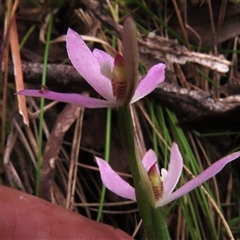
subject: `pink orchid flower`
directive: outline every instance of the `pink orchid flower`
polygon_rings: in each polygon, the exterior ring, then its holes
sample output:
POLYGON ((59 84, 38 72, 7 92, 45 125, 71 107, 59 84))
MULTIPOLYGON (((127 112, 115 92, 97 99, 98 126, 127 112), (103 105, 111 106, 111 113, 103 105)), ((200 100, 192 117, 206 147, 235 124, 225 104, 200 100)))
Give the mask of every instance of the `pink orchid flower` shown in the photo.
POLYGON ((37 90, 28 89, 20 91, 16 94, 37 97, 43 97, 49 99, 76 104, 89 108, 95 108, 116 107, 135 102, 144 97, 154 90, 160 83, 164 81, 165 75, 165 65, 161 63, 155 65, 150 69, 145 77, 138 83, 136 82, 137 78, 138 60, 137 35, 133 21, 131 18, 127 18, 124 24, 123 37, 123 57, 119 54, 117 54, 115 59, 105 52, 98 49, 90 50, 83 40, 77 33, 70 29, 69 28, 66 37, 66 46, 68 55, 73 65, 79 73, 104 99, 98 99, 77 94, 71 93, 60 93, 51 91, 47 89, 37 90), (128 81, 126 88, 126 98, 120 102, 115 93, 118 80, 113 79, 114 76, 124 75, 124 71, 126 71, 126 79, 120 79, 120 82, 124 81, 128 81), (118 64, 119 56, 123 58, 122 63, 127 63, 122 68, 116 65, 118 64))
MULTIPOLYGON (((194 178, 186 183, 180 188, 173 192, 173 191, 177 184, 181 175, 183 166, 183 160, 177 144, 173 143, 170 154, 170 161, 168 171, 162 167, 160 175, 159 169, 156 163, 157 158, 153 150, 149 150, 145 155, 142 160, 143 165, 148 173, 152 167, 156 167, 157 171, 160 176, 161 180, 162 187, 161 188, 163 193, 159 194, 160 198, 156 200, 156 206, 159 207, 163 206, 184 195, 188 193, 206 181, 214 176, 223 169, 226 164, 236 159, 240 156, 240 151, 229 155, 221 159, 214 163, 204 171, 194 178)), ((135 189, 119 176, 110 166, 107 162, 100 158, 96 157, 96 160, 99 167, 102 181, 106 188, 118 195, 127 199, 136 200, 135 189)))

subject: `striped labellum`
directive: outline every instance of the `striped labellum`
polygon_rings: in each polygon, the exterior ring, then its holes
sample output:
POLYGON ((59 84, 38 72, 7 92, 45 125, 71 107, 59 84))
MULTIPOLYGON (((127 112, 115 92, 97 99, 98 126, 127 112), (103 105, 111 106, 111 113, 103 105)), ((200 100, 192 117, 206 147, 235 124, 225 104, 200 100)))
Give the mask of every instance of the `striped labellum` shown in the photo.
POLYGON ((148 174, 148 175, 152 188, 155 199, 157 201, 162 198, 164 192, 164 188, 163 181, 162 181, 160 176, 159 173, 158 173, 155 165, 154 165, 149 169, 148 174))
POLYGON ((124 99, 126 92, 126 75, 125 62, 122 56, 118 53, 117 52, 114 61, 114 66, 112 72, 112 84, 113 96, 116 97, 117 100, 121 100, 124 99))

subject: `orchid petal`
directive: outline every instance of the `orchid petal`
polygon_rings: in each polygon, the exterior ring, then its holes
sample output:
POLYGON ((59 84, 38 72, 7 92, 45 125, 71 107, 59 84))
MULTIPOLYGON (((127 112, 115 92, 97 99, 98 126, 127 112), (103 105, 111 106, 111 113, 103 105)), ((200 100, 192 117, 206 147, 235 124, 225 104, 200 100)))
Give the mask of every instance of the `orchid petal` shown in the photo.
POLYGON ((59 93, 47 90, 35 90, 27 89, 21 91, 16 94, 19 95, 23 95, 35 97, 41 97, 57 101, 65 102, 79 105, 88 108, 99 108, 116 107, 116 102, 112 102, 100 99, 92 98, 90 97, 72 93, 59 93))
POLYGON ((131 101, 131 103, 133 103, 144 97, 153 91, 160 83, 164 81, 165 77, 165 64, 160 63, 155 65, 148 71, 148 72, 146 76, 141 80, 139 84, 131 101))
MULTIPOLYGON (((94 56, 96 57, 98 61, 100 66, 100 70, 101 74, 109 79, 110 82, 112 79, 112 71, 114 63, 114 59, 110 55, 103 51, 98 49, 94 49, 93 52, 94 56)), ((112 99, 115 100, 115 98, 116 97, 112 96, 112 99)))
POLYGON ((109 63, 110 62, 105 62, 101 65, 100 70, 101 74, 109 79, 109 80, 112 79, 112 74, 111 67, 109 63))
POLYGON ((182 172, 183 164, 183 160, 180 152, 176 143, 173 143, 170 154, 170 162, 168 167, 168 171, 164 186, 164 193, 163 198, 171 193, 174 189, 178 182, 182 172))
POLYGON ((239 151, 225 157, 219 160, 213 164, 200 174, 196 177, 189 181, 184 185, 174 192, 160 201, 159 200, 158 207, 165 205, 170 202, 188 193, 194 189, 199 186, 206 181, 214 176, 221 171, 226 164, 236 159, 240 156, 240 151, 239 151))
POLYGON ((114 58, 107 53, 99 49, 95 49, 94 48, 93 53, 97 60, 100 66, 105 62, 108 62, 110 64, 111 68, 113 68, 114 62, 114 58))
POLYGON ((97 59, 82 39, 77 33, 70 29, 68 29, 66 40, 66 45, 69 58, 76 69, 83 78, 102 96, 108 100, 113 100, 111 83, 108 78, 107 78, 100 73, 100 67, 99 63, 97 59))
POLYGON ((152 167, 155 163, 156 165, 157 171, 159 175, 159 169, 157 164, 156 163, 157 161, 157 157, 155 153, 151 148, 150 150, 148 150, 146 154, 144 156, 142 160, 142 163, 147 173, 151 167, 152 167))
POLYGON ((121 178, 111 167, 108 163, 100 158, 96 157, 96 161, 99 168, 102 181, 106 188, 118 195, 122 197, 136 201, 135 191, 134 188, 121 178))

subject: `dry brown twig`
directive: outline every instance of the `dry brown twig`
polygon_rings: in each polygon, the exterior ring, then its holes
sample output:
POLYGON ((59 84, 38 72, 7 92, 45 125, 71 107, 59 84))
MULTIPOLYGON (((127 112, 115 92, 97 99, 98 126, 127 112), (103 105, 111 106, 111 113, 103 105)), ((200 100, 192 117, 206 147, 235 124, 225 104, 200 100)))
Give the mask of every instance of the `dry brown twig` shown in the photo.
MULTIPOLYGON (((168 39, 163 38, 159 36, 154 36, 150 35, 143 39, 145 40, 138 39, 140 55, 140 61, 142 55, 147 55, 147 57, 153 59, 151 60, 155 62, 175 63, 184 64, 187 62, 193 62, 219 72, 225 73, 229 70, 230 62, 226 60, 223 56, 214 56, 212 55, 199 53, 192 51, 187 50, 184 46, 182 46, 176 41, 171 41, 168 39)), ((89 1, 83 0, 83 2, 90 11, 102 22, 108 26, 115 31, 118 36, 122 35, 121 34, 122 26, 113 22, 112 18, 104 14, 98 1, 93 0, 89 1)))

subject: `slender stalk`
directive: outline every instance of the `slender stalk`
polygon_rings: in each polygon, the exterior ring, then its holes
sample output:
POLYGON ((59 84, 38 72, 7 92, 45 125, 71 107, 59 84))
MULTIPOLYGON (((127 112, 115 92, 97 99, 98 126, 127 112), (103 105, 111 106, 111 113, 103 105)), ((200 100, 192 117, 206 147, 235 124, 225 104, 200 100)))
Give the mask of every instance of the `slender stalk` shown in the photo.
MULTIPOLYGON (((39 126, 38 145, 37 165, 36 178, 36 196, 40 195, 39 194, 40 188, 40 176, 41 170, 42 152, 42 148, 43 128, 43 118, 44 114, 43 110, 44 106, 44 98, 41 98, 40 103, 40 107, 39 126)), ((51 36, 53 20, 53 13, 51 12, 48 28, 47 33, 45 49, 44 56, 43 70, 42 79, 42 86, 46 85, 47 69, 47 65, 49 53, 50 38, 51 36)))
MULTIPOLYGON (((110 148, 111 130, 111 110, 109 107, 107 110, 106 128, 106 132, 105 149, 105 154, 104 159, 107 161, 105 162, 109 162, 110 148)), ((104 199, 105 197, 106 188, 103 184, 101 192, 101 196, 99 204, 98 213, 96 221, 100 221, 102 215, 102 211, 104 199)))
POLYGON ((155 201, 151 185, 146 172, 143 166, 136 147, 135 145, 133 133, 133 126, 132 119, 129 106, 127 106, 118 108, 118 117, 120 132, 125 150, 129 161, 129 164, 135 188, 138 206, 142 220, 146 230, 148 240, 170 239, 162 211, 156 208, 155 201))

